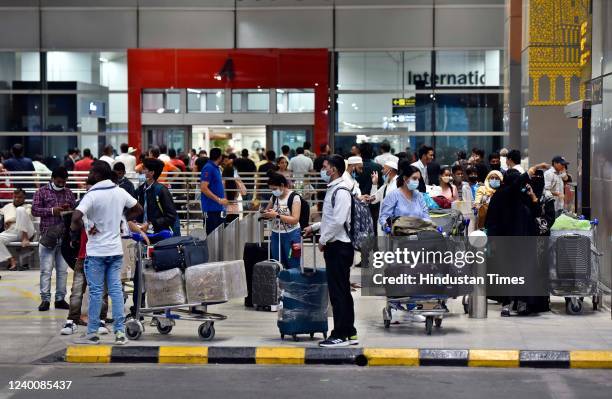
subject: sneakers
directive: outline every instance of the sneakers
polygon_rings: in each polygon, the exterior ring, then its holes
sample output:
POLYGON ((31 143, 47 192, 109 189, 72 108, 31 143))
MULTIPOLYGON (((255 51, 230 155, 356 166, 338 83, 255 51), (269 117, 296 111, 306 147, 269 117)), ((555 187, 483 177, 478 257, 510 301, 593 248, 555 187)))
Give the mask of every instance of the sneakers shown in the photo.
POLYGON ((109 334, 109 331, 106 325, 105 321, 102 321, 101 319, 98 330, 98 334, 103 335, 109 334))
POLYGON ((55 301, 54 306, 57 309, 64 309, 68 310, 70 307, 68 303, 64 300, 63 299, 59 301, 55 301))
POLYGON ((79 337, 79 338, 75 339, 74 343, 78 344, 89 345, 96 345, 100 343, 100 339, 96 333, 93 333, 89 334, 84 334, 79 337))
POLYGON ((319 346, 322 347, 332 348, 335 347, 346 347, 350 345, 349 340, 345 338, 339 338, 331 337, 323 341, 319 342, 319 346))
POLYGON ((78 326, 71 320, 67 320, 64 326, 60 331, 61 335, 71 335, 77 332, 78 328, 78 326))
POLYGON ((40 311, 48 311, 50 308, 50 302, 45 300, 43 300, 39 306, 38 309, 40 311))
POLYGON ((115 340, 115 344, 118 345, 126 345, 128 342, 128 340, 124 332, 119 331, 119 332, 116 333, 115 340))
POLYGON ((359 343, 358 337, 356 334, 351 336, 348 339, 350 345, 358 345, 359 343))

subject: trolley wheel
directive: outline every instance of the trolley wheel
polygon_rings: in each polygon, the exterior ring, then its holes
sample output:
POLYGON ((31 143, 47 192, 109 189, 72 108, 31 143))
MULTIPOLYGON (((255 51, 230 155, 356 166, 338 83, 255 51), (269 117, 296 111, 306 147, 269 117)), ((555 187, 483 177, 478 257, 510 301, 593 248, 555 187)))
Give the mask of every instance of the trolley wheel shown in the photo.
POLYGON ((208 321, 201 324, 198 329, 198 333, 202 340, 209 341, 214 338, 215 334, 214 322, 208 321))
POLYGON ((314 339, 314 335, 316 335, 314 333, 310 333, 310 338, 311 340, 314 339))
POLYGON ((583 309, 583 303, 580 299, 566 298, 566 313, 572 315, 574 315, 581 314, 583 309))
POLYGON ((442 324, 442 320, 443 320, 442 318, 439 318, 435 319, 435 327, 440 328, 442 324))
POLYGON ((384 327, 388 329, 389 328, 390 328, 391 321, 389 320, 384 320, 384 327))
POLYGON ((298 342, 299 340, 298 336, 296 335, 298 334, 293 334, 292 337, 294 342, 298 342))
POLYGON ((432 316, 427 316, 426 318, 425 325, 426 333, 427 335, 431 335, 432 334, 433 324, 434 321, 432 316))
POLYGON ((169 334, 172 330, 173 329, 173 325, 162 326, 160 322, 159 324, 159 320, 156 325, 157 329, 160 334, 165 335, 169 334))
POLYGON ((140 321, 135 319, 130 319, 126 324, 126 333, 127 337, 131 340, 136 340, 140 339, 141 336, 144 331, 144 326, 140 321))

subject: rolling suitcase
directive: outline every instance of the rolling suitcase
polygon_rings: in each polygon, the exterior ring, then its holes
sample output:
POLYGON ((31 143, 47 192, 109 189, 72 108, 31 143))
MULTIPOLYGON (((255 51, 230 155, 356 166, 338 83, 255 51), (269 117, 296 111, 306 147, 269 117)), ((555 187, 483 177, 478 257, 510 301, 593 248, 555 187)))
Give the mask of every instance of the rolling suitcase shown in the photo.
POLYGON ((269 258, 269 247, 268 243, 262 242, 260 229, 257 229, 257 236, 258 242, 254 243, 245 243, 243 252, 243 256, 245 271, 247 286, 247 295, 244 300, 244 305, 247 307, 253 307, 252 292, 253 271, 255 264, 265 261, 269 258))
POLYGON ((328 317, 327 313, 329 299, 327 279, 325 270, 317 269, 316 264, 316 242, 313 237, 313 246, 314 264, 312 269, 305 269, 303 263, 303 250, 299 269, 290 269, 281 271, 278 277, 281 294, 279 317, 277 323, 282 340, 285 335, 291 335, 296 342, 299 334, 309 334, 312 339, 315 333, 322 333, 323 337, 327 339, 328 323, 328 317))
POLYGON ((207 244, 205 240, 199 240, 193 237, 188 236, 184 237, 172 237, 158 242, 153 246, 152 261, 153 267, 157 273, 175 268, 179 268, 183 270, 187 267, 194 265, 208 262, 209 257, 207 244))
MULTIPOLYGON (((253 268, 252 283, 252 303, 256 310, 261 310, 277 312, 279 303, 278 274, 283 268, 281 262, 271 259, 271 241, 268 246, 269 250, 267 260, 256 263, 253 268)), ((279 242, 279 260, 281 257, 281 247, 279 242)))

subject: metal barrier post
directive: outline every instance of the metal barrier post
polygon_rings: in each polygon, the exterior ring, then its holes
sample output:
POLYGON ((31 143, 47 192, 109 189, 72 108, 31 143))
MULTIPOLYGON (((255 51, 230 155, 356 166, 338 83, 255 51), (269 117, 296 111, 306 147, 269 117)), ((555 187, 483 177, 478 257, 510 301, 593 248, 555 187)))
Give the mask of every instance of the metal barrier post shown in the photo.
MULTIPOLYGON (((486 292, 486 284, 476 284, 473 290, 469 297, 468 312, 470 318, 481 319, 487 318, 487 312, 488 310, 486 292)), ((484 263, 480 264, 476 262, 476 271, 475 275, 479 277, 484 277, 486 282, 486 264, 484 263)))

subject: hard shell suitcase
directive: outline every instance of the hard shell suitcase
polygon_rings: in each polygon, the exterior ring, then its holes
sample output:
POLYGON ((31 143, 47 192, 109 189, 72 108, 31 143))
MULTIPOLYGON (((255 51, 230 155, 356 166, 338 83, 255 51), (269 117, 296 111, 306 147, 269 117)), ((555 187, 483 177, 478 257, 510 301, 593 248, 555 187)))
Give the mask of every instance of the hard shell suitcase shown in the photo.
POLYGON ((253 271, 255 264, 265 261, 269 258, 269 247, 268 243, 262 243, 261 238, 260 229, 257 228, 258 242, 254 243, 245 243, 243 253, 244 266, 245 270, 247 287, 247 295, 244 300, 244 305, 247 307, 253 307, 252 295, 253 287, 252 289, 253 271))
POLYGON ((279 315, 277 323, 282 340, 285 335, 291 335, 296 342, 298 334, 309 334, 312 339, 315 333, 322 333, 323 337, 327 339, 328 323, 328 305, 329 299, 327 279, 325 270, 317 269, 316 264, 316 248, 315 241, 313 237, 313 246, 314 264, 312 269, 304 269, 303 264, 304 249, 302 247, 301 269, 290 269, 281 271, 278 277, 281 296, 279 315))
MULTIPOLYGON (((266 260, 256 263, 253 268, 252 283, 252 303, 256 310, 277 311, 279 302, 278 275, 283 267, 281 262, 271 259, 270 251, 266 260)), ((271 242, 268 247, 271 252, 271 242)), ((279 260, 280 258, 280 246, 279 244, 279 260)))

